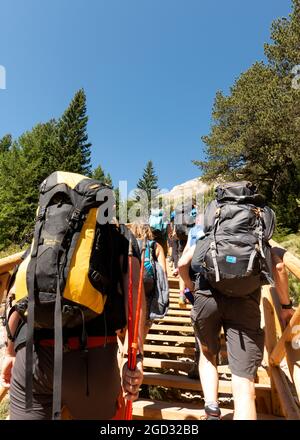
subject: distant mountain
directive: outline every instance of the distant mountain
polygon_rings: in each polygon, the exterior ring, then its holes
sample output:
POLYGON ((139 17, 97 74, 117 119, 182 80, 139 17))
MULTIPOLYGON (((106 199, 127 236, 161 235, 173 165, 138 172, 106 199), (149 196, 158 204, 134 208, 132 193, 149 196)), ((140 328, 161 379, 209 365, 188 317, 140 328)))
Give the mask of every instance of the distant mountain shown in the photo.
POLYGON ((196 179, 189 180, 181 184, 174 186, 169 192, 162 195, 161 197, 164 199, 169 199, 172 203, 174 199, 174 202, 178 201, 184 198, 198 197, 204 193, 209 190, 210 186, 203 182, 202 182, 200 178, 194 178, 196 179))

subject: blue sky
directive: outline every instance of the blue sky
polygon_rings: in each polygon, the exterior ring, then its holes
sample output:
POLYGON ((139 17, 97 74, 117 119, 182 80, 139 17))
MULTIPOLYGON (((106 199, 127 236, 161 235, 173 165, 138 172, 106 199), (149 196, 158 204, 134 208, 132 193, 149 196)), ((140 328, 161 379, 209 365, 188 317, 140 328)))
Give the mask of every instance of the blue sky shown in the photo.
POLYGON ((249 2, 238 0, 8 0, 2 0, 0 6, 0 64, 6 68, 6 90, 0 90, 0 137, 9 132, 16 137, 36 124, 61 115, 78 89, 82 87, 86 90, 89 121, 88 128, 89 138, 92 143, 92 163, 95 168, 100 163, 106 172, 110 172, 115 184, 120 180, 128 180, 129 189, 134 188, 147 160, 152 159, 158 175, 160 188, 168 188, 199 175, 199 171, 190 161, 204 157, 201 136, 209 132, 211 121, 211 111, 216 90, 227 91, 239 74, 256 61, 263 59, 263 44, 269 40, 271 23, 276 18, 288 15, 291 10, 291 0, 253 0, 249 2))

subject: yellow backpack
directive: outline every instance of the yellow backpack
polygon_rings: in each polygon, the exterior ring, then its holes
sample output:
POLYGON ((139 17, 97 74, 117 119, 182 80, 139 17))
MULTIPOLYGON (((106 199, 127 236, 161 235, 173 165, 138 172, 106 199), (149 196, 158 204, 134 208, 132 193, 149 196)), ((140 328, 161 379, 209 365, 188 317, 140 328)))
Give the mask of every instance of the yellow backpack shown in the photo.
POLYGON ((112 189, 96 180, 77 174, 58 171, 50 175, 40 186, 40 193, 33 239, 29 253, 18 269, 16 277, 16 309, 27 322, 26 365, 26 382, 27 408, 32 407, 32 384, 33 338, 35 328, 54 329, 55 341, 54 376, 54 391, 59 390, 54 395, 53 418, 60 418, 60 397, 63 345, 62 328, 83 325, 87 321, 102 313, 111 286, 113 266, 110 223, 112 219, 114 200, 112 189))

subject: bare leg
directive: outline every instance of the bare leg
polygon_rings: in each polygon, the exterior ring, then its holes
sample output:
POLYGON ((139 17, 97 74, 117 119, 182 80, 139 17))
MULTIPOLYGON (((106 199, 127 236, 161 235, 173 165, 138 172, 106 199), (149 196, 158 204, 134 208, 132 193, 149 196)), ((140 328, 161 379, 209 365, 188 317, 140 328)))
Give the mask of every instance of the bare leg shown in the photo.
POLYGON ((205 402, 217 402, 218 396, 218 375, 216 361, 216 355, 210 353, 206 347, 200 344, 201 352, 199 362, 199 373, 203 392, 205 400, 205 402))
POLYGON ((232 373, 232 389, 234 401, 234 420, 256 420, 257 418, 255 403, 255 390, 254 379, 250 379, 237 376, 232 373))

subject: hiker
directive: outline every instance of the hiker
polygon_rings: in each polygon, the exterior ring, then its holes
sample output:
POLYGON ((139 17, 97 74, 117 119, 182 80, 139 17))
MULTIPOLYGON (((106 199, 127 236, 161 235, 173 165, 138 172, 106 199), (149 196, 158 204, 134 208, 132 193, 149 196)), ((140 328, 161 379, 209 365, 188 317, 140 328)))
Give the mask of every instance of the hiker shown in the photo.
POLYGON ((173 273, 174 277, 178 275, 178 262, 183 253, 188 239, 188 235, 190 230, 195 224, 195 219, 197 214, 197 210, 195 205, 195 201, 193 198, 191 205, 183 203, 183 202, 177 206, 174 212, 173 230, 172 232, 173 240, 172 247, 173 245, 174 263, 175 268, 173 273))
MULTIPOLYGON (((179 267, 181 266, 181 258, 182 260, 184 254, 191 248, 195 246, 196 246, 197 241, 204 235, 203 230, 203 215, 198 214, 196 217, 196 223, 189 231, 188 235, 187 242, 183 251, 183 253, 178 263, 179 267)), ((184 282, 181 277, 179 278, 180 284, 179 282, 180 286, 179 298, 178 302, 180 307, 184 307, 187 302, 191 302, 186 298, 185 292, 185 288, 186 290, 187 286, 185 286, 184 282)))
POLYGON ((141 251, 143 243, 143 240, 146 239, 146 246, 144 268, 144 287, 146 302, 146 317, 144 335, 146 337, 150 329, 154 319, 163 318, 167 312, 169 303, 169 291, 167 275, 166 260, 162 246, 154 240, 153 234, 151 229, 148 224, 133 223, 128 226, 138 241, 139 246, 141 251))
MULTIPOLYGON (((189 290, 194 292, 194 304, 191 315, 196 337, 199 343, 201 351, 199 365, 200 378, 205 401, 205 412, 208 420, 218 420, 222 416, 218 404, 218 377, 216 358, 219 348, 219 336, 222 325, 225 333, 229 365, 232 375, 232 388, 234 400, 234 420, 256 419, 254 379, 263 357, 264 341, 264 333, 260 326, 260 295, 261 285, 269 282, 272 273, 271 254, 268 242, 273 233, 275 218, 273 211, 268 208, 254 186, 248 182, 236 182, 220 185, 216 189, 216 199, 206 207, 204 219, 204 237, 198 241, 196 247, 189 249, 184 255, 180 265, 180 274, 189 290), (190 268, 197 273, 195 286, 190 276, 190 268)), ((291 305, 288 293, 278 289, 278 296, 284 310, 291 305)), ((285 315, 293 313, 289 308, 285 315)))
MULTIPOLYGON (((203 230, 203 214, 197 214, 196 220, 196 224, 189 231, 187 243, 183 252, 183 254, 179 261, 179 268, 183 267, 186 263, 184 258, 186 253, 194 252, 195 247, 198 240, 204 235, 203 230), (193 249, 191 252, 191 248, 193 249)), ((194 300, 193 295, 194 287, 191 292, 186 284, 185 286, 184 280, 180 276, 180 282, 179 305, 182 309, 187 303, 191 303, 193 306, 194 300)), ((195 379, 199 379, 199 368, 200 348, 199 343, 197 338, 195 336, 195 350, 193 366, 191 368, 188 372, 188 377, 195 379)), ((191 279, 194 279, 194 274, 190 274, 191 279)))
POLYGON ((163 210, 158 208, 152 208, 151 213, 149 219, 149 225, 152 232, 153 238, 163 249, 164 254, 167 258, 168 248, 168 242, 167 244, 168 236, 168 222, 165 214, 163 210))
MULTIPOLYGON (((121 391, 122 387, 124 397, 129 400, 136 400, 143 377, 142 354, 142 340, 139 341, 139 350, 137 366, 133 372, 128 369, 126 356, 127 346, 123 347, 122 353, 118 353, 118 343, 116 333, 113 322, 105 322, 105 317, 101 315, 85 324, 88 337, 88 364, 86 368, 83 354, 79 346, 79 337, 82 330, 80 325, 69 333, 69 346, 65 348, 63 363, 62 394, 62 402, 75 420, 98 420, 123 419, 124 402, 121 391), (121 364, 117 365, 119 355, 121 364), (120 371, 122 376, 120 383, 120 371)), ((10 420, 34 420, 51 419, 52 407, 53 352, 54 338, 50 331, 35 331, 35 353, 33 395, 33 406, 31 412, 26 412, 25 405, 25 362, 26 324, 22 321, 14 342, 8 339, 1 375, 3 385, 10 386, 10 420)), ((120 245, 120 263, 121 267, 128 254, 128 241, 130 237, 133 244, 133 290, 136 301, 138 285, 140 252, 136 241, 130 232, 124 227, 116 237, 120 245)), ((13 336, 16 328, 20 324, 20 316, 15 311, 11 316, 9 324, 13 336)), ((124 314, 127 300, 128 272, 123 274, 124 294, 124 314)), ((109 319, 109 311, 106 318, 109 319)))
POLYGON ((136 239, 125 226, 112 221, 104 224, 98 222, 105 211, 102 196, 105 189, 100 182, 76 174, 57 172, 48 177, 41 185, 39 206, 34 236, 40 238, 33 242, 17 271, 15 282, 10 291, 9 310, 6 314, 7 346, 1 374, 3 383, 10 387, 10 420, 38 420, 59 419, 62 407, 66 407, 72 418, 80 420, 97 420, 122 419, 124 412, 124 398, 131 401, 136 400, 143 377, 143 336, 145 301, 142 294, 141 315, 136 368, 130 372, 127 361, 127 346, 128 342, 126 328, 128 321, 129 268, 132 267, 133 324, 135 320, 140 268, 140 252, 136 239), (51 260, 56 245, 67 247, 69 242, 62 242, 60 233, 71 237, 72 231, 80 231, 79 235, 71 240, 77 239, 76 250, 71 253, 65 267, 68 271, 62 294, 57 281, 61 279, 51 260), (36 249, 39 260, 34 268, 35 280, 34 303, 34 324, 32 336, 33 348, 28 357, 27 349, 31 342, 30 277, 36 249), (56 327, 57 317, 49 307, 56 288, 55 311, 60 298, 63 305, 58 316, 64 322, 56 327), (55 380, 57 369, 56 358, 57 352, 61 362, 61 382, 55 380), (130 240, 132 245, 132 258, 128 257, 130 240), (50 285, 53 280, 58 284, 51 292, 50 285), (83 302, 89 314, 84 315, 83 302), (71 301, 66 295, 76 295, 71 301), (53 320, 52 325, 47 325, 47 320, 53 320), (46 309, 43 301, 47 297, 46 309), (78 209, 72 209, 75 202, 78 209), (60 342, 60 329, 62 337, 60 342), (93 314, 92 307, 96 310, 93 314))

